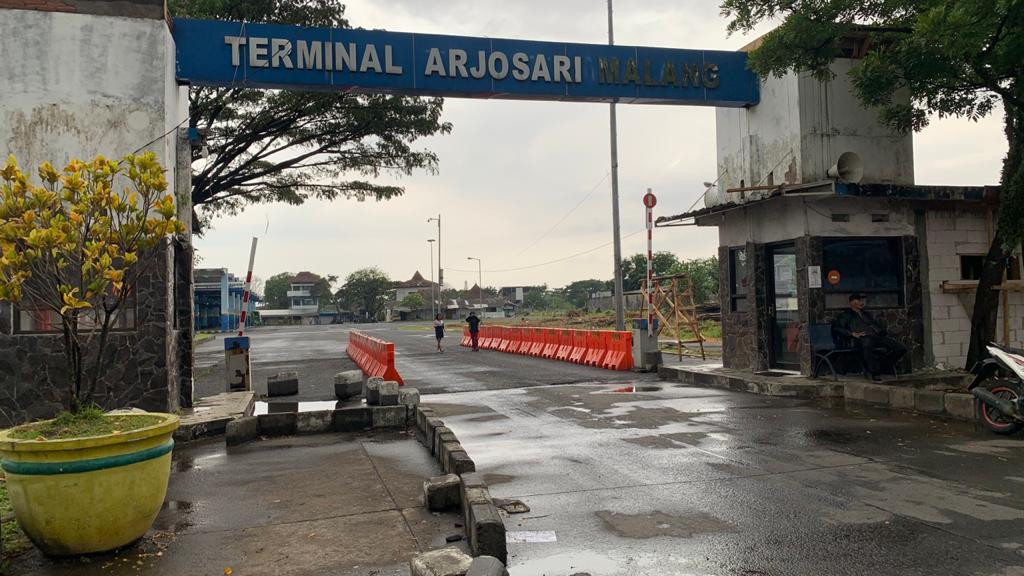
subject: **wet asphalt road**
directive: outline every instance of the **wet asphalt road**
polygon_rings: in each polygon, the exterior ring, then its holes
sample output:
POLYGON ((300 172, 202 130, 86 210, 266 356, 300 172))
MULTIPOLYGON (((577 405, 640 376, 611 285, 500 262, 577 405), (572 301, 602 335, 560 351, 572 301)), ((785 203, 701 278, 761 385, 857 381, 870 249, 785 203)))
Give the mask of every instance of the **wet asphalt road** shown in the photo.
MULTIPOLYGON (((471 353, 450 337, 445 354, 436 353, 430 329, 378 324, 358 327, 397 344, 399 370, 409 384, 420 389, 468 449, 495 496, 522 499, 532 511, 506 517, 506 526, 524 538, 556 541, 510 543, 510 570, 513 575, 688 575, 949 574, 979 576, 1024 576, 1024 437, 1000 438, 965 424, 916 415, 834 406, 815 401, 774 398, 661 383, 649 376, 613 372, 487 351, 471 353)), ((323 327, 295 336, 274 336, 283 356, 330 349, 343 338, 347 327, 323 327)))

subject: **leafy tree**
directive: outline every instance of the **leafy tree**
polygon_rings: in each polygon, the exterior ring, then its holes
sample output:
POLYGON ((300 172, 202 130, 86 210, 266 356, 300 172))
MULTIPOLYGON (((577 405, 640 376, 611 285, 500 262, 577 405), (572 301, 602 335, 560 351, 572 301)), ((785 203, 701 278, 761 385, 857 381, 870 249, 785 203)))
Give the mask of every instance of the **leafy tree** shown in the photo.
POLYGON ((545 296, 548 287, 545 285, 531 290, 524 295, 523 307, 527 309, 537 311, 546 309, 547 302, 545 296))
POLYGON ((339 279, 336 275, 329 275, 325 277, 320 277, 314 285, 310 292, 312 298, 316 299, 321 310, 336 307, 335 292, 331 286, 339 279))
POLYGON ((371 267, 358 270, 348 275, 345 284, 335 295, 338 300, 347 303, 349 309, 357 313, 363 314, 365 318, 376 318, 384 309, 392 283, 391 279, 382 271, 375 267, 371 267))
POLYGON ((405 296, 399 304, 399 306, 407 308, 413 311, 421 310, 425 305, 425 301, 422 294, 415 292, 405 296))
POLYGON ((999 293, 991 288, 1002 282, 1008 257, 1024 236, 1024 85, 1019 82, 1024 60, 1024 2, 1017 0, 723 0, 722 13, 730 18, 729 31, 749 31, 761 22, 781 20, 782 24, 764 37, 762 45, 750 54, 750 65, 757 73, 781 75, 790 70, 810 71, 819 79, 831 78, 830 64, 842 54, 844 38, 862 38, 866 53, 849 72, 856 94, 865 105, 879 107, 882 121, 901 131, 922 130, 932 115, 963 117, 976 120, 991 113, 1002 103, 1008 150, 1002 167, 999 214, 993 241, 985 258, 974 305, 968 367, 987 354, 985 347, 995 336, 999 293), (909 93, 909 104, 900 96, 909 93))
MULTIPOLYGON (((196 229, 216 214, 235 214, 249 205, 266 202, 282 202, 297 205, 309 199, 370 198, 381 200, 404 194, 403 187, 372 182, 382 171, 407 175, 420 169, 435 173, 439 160, 433 152, 412 147, 421 138, 451 132, 452 124, 441 121, 443 99, 378 94, 366 95, 326 92, 279 91, 241 88, 191 87, 189 94, 190 113, 189 126, 203 133, 208 156, 205 160, 201 146, 193 148, 192 202, 203 210, 192 215, 196 229)), ((174 16, 334 28, 350 28, 340 0, 173 0, 168 5, 174 16)))
POLYGON ((684 260, 679 262, 668 270, 667 275, 683 274, 687 275, 693 284, 694 298, 695 303, 700 304, 718 301, 720 269, 717 256, 711 258, 684 260))
POLYGON ((140 276, 156 259, 153 253, 169 235, 185 230, 175 218, 176 206, 168 191, 163 168, 151 151, 139 156, 129 155, 116 162, 99 156, 87 164, 74 159, 59 173, 48 161, 37 169, 43 186, 33 185, 10 155, 0 175, 0 301, 26 302, 25 309, 39 321, 59 323, 69 378, 65 407, 76 414, 90 404, 115 350, 108 340, 111 332, 123 319, 124 306, 135 291, 140 276))
POLYGON ((264 286, 264 301, 267 308, 274 309, 284 309, 289 307, 289 299, 286 295, 290 288, 290 280, 294 274, 288 272, 283 272, 272 276, 265 281, 264 286))
POLYGON ((613 290, 613 282, 591 279, 571 282, 561 290, 562 295, 574 306, 578 308, 584 308, 591 293, 605 291, 613 290))
POLYGON ((544 294, 543 300, 544 310, 556 310, 561 311, 573 309, 574 305, 562 293, 555 291, 549 291, 544 294))
MULTIPOLYGON (((639 290, 646 279, 646 254, 636 254, 623 260, 622 268, 623 276, 623 287, 624 291, 639 290)), ((653 265, 654 276, 665 275, 674 267, 679 266, 679 261, 675 255, 666 251, 654 252, 653 265)))

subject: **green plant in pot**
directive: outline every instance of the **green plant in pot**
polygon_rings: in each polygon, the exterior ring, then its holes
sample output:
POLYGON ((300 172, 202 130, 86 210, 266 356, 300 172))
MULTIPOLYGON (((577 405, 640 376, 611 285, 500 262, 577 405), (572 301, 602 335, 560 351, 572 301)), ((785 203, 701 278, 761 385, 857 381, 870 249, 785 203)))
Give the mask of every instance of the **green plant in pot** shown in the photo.
POLYGON ((173 433, 179 422, 176 415, 151 413, 105 414, 93 402, 117 351, 117 329, 133 320, 135 295, 140 277, 171 234, 182 231, 162 168, 152 152, 112 161, 99 156, 90 162, 72 161, 60 172, 46 162, 38 168, 39 185, 33 183, 10 156, 0 173, 0 301, 17 302, 22 319, 40 330, 51 329, 66 358, 65 412, 52 420, 28 424, 0 432, 0 461, 18 522, 31 541, 48 555, 70 555, 106 551, 131 543, 146 534, 162 504, 168 483, 173 433))

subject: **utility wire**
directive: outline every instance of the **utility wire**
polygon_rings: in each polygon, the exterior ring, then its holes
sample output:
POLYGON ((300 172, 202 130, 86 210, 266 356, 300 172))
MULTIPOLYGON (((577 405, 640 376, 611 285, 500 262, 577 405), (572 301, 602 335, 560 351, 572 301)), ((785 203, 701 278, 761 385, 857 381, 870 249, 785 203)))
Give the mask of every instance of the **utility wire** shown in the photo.
POLYGON ((520 256, 537 245, 560 225, 581 206, 591 197, 610 175, 610 172, 606 172, 605 174, 585 196, 559 220, 550 228, 533 242, 510 259, 515 260, 520 256))
MULTIPOLYGON (((492 273, 497 273, 519 271, 536 268, 558 263, 579 257, 607 247, 613 244, 614 240, 590 249, 557 259, 541 263, 526 266, 510 268, 489 270, 484 270, 481 272, 492 273)), ((477 273, 477 270, 473 270, 450 268, 446 268, 446 270, 457 272, 470 273, 477 273)), ((633 237, 645 231, 639 230, 622 237, 623 239, 633 237)))

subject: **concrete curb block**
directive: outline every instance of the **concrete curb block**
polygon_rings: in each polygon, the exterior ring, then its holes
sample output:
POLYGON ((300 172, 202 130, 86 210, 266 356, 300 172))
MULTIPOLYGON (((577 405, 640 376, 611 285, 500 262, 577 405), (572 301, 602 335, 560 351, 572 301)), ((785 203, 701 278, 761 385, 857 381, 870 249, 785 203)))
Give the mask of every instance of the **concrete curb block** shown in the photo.
POLYGON ((252 416, 248 416, 231 421, 227 423, 225 435, 225 442, 227 446, 234 446, 246 443, 259 438, 260 429, 257 417, 252 416))
POLYGON ((475 558, 465 576, 510 576, 504 564, 496 558, 489 556, 480 556, 475 558))
POLYGON ((461 551, 455 548, 444 548, 419 554, 412 558, 409 563, 411 576, 465 576, 471 567, 473 559, 461 551))
MULTIPOLYGON (((299 435, 357 432, 375 429, 395 429, 404 430, 408 428, 409 417, 405 406, 358 406, 324 411, 272 413, 239 418, 228 423, 225 441, 228 446, 235 446, 263 437, 275 437, 299 435)), ((462 467, 468 465, 459 461, 462 467)))
POLYGON ((726 374, 696 370, 687 370, 676 367, 660 366, 658 370, 659 378, 664 381, 675 382, 690 386, 715 388, 773 396, 816 398, 842 398, 849 403, 870 405, 940 416, 958 420, 975 421, 977 417, 974 397, 968 393, 940 391, 864 382, 850 382, 790 383, 761 380, 754 381, 736 374, 726 374))
POLYGON ((476 470, 475 463, 465 450, 452 430, 428 407, 416 406, 412 418, 415 423, 418 440, 428 449, 445 472, 457 475, 460 480, 460 499, 466 533, 474 555, 494 557, 503 564, 507 559, 507 549, 505 539, 505 527, 500 513, 494 504, 486 484, 476 470))
POLYGON ((298 372, 282 372, 277 374, 267 377, 267 382, 268 396, 273 397, 295 395, 298 393, 298 372))

